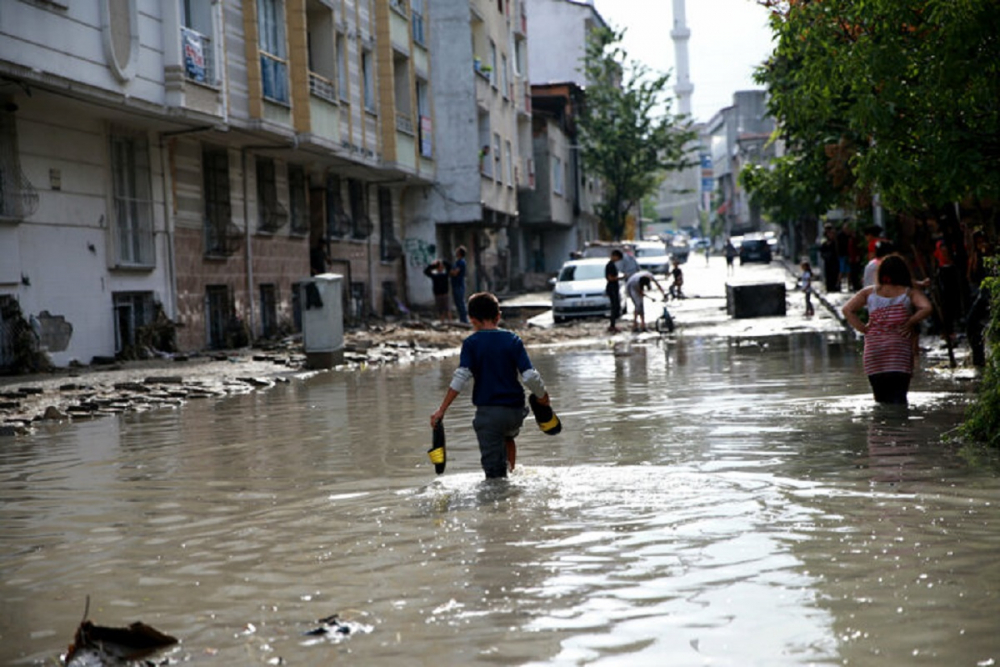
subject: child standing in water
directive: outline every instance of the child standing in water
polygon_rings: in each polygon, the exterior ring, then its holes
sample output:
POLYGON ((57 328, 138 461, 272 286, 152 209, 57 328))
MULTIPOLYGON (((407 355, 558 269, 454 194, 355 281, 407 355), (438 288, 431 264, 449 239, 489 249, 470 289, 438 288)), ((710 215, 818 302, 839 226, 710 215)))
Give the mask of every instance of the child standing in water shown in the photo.
POLYGON ((809 261, 804 261, 799 265, 802 272, 800 279, 800 284, 805 296, 805 317, 811 317, 815 314, 811 300, 811 290, 812 270, 809 261))
POLYGON ((487 478, 503 478, 513 469, 516 449, 514 441, 528 412, 522 383, 530 390, 542 405, 550 405, 550 399, 541 377, 532 364, 521 339, 512 332, 499 328, 500 313, 499 302, 494 294, 482 292, 469 297, 468 313, 474 332, 463 341, 458 366, 440 407, 430 416, 431 428, 436 426, 459 393, 473 380, 472 400, 476 408, 473 424, 479 444, 482 466, 487 478))

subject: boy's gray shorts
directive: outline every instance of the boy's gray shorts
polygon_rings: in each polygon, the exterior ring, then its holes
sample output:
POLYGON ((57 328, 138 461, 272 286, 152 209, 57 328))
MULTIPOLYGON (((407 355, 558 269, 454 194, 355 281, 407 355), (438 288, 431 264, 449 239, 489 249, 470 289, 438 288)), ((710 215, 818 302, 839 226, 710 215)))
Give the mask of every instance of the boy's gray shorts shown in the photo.
POLYGON ((507 471, 506 439, 516 437, 529 411, 527 407, 487 406, 479 406, 476 410, 473 425, 479 444, 481 456, 481 463, 487 478, 506 477, 507 471))

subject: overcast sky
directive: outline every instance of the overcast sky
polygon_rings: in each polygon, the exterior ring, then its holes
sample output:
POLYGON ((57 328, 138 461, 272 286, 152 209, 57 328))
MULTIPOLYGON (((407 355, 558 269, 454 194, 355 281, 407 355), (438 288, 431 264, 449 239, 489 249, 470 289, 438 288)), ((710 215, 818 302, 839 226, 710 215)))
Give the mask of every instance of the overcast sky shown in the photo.
MULTIPOLYGON (((768 11, 753 0, 686 0, 687 25, 691 33, 689 48, 690 77, 693 84, 692 110, 695 121, 707 121, 722 108, 731 104, 734 91, 762 88, 751 79, 754 68, 768 56, 772 49, 771 34, 767 25, 768 11)), ((674 48, 670 35, 673 23, 672 0, 594 0, 594 4, 605 20, 618 29, 626 28, 624 46, 631 59, 638 60, 654 70, 671 72, 670 87, 676 82, 674 48)), ((672 110, 678 112, 675 101, 672 110)))

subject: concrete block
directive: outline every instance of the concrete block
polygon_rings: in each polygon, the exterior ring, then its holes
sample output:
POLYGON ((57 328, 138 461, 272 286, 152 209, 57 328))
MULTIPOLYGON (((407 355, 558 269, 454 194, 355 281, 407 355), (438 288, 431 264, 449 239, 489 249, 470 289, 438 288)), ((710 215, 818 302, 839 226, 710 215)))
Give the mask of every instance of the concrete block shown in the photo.
POLYGON ((784 316, 786 312, 786 288, 784 283, 731 284, 727 283, 726 289, 727 299, 727 311, 730 316, 737 319, 773 316, 784 316))

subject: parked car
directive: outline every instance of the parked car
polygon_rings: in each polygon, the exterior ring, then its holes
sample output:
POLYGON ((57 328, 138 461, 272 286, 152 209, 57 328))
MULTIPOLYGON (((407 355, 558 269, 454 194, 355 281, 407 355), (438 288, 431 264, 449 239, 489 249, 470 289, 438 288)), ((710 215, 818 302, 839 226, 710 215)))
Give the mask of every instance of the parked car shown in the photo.
POLYGON ((690 246, 687 237, 683 235, 678 234, 673 236, 670 242, 670 253, 672 257, 677 259, 681 263, 687 262, 690 252, 690 246))
POLYGON ((610 313, 610 300, 606 293, 605 267, 608 261, 606 257, 585 259, 571 260, 564 263, 556 279, 552 294, 552 304, 553 320, 558 324, 573 318, 594 317, 607 317, 610 313))
POLYGON ((633 243, 635 257, 641 269, 649 271, 655 274, 666 274, 670 269, 671 256, 668 252, 665 243, 658 241, 637 241, 633 243))
POLYGON ((772 259, 772 251, 767 239, 760 235, 745 235, 739 248, 739 255, 741 264, 752 262, 757 262, 770 263, 772 259))
POLYGON ((609 258, 611 253, 614 249, 625 250, 633 247, 633 242, 629 241, 616 242, 596 241, 591 241, 586 244, 581 254, 583 258, 609 258))

